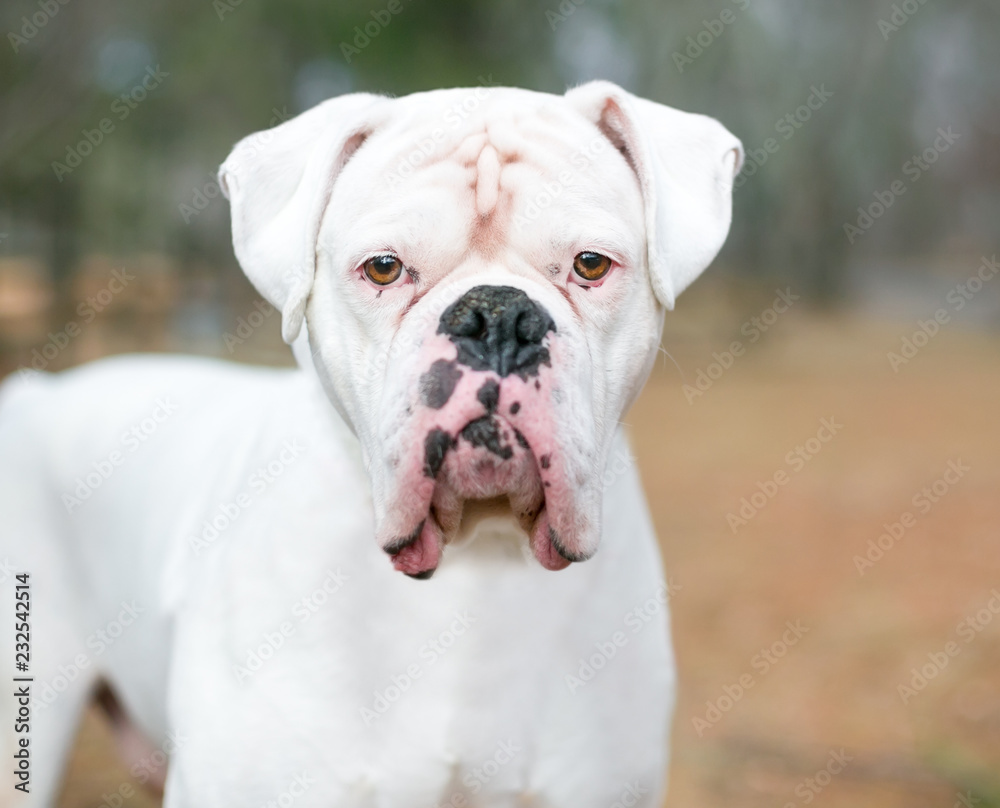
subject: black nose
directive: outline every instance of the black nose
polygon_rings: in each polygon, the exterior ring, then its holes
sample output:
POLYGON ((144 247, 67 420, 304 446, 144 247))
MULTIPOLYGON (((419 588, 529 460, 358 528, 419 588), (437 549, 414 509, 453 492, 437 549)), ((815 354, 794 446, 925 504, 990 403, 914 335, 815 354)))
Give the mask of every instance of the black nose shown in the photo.
POLYGON ((492 370, 502 377, 514 373, 524 378, 537 374, 539 364, 549 365, 549 350, 541 344, 548 331, 555 331, 555 324, 546 310, 532 300, 521 290, 505 286, 483 286, 474 287, 445 310, 440 319, 438 333, 448 335, 458 348, 458 361, 476 370, 492 370))

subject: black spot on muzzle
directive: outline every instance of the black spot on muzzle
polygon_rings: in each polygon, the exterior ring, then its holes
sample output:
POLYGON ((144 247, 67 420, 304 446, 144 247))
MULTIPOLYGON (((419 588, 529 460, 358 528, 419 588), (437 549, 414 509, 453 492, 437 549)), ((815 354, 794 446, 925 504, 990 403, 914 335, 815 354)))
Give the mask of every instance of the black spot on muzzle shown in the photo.
POLYGON ((499 423, 492 416, 486 416, 469 422, 461 432, 461 437, 473 446, 484 448, 493 454, 505 460, 510 459, 513 455, 513 450, 511 446, 504 443, 502 439, 499 423))
POLYGON ((484 407, 488 414, 492 415, 496 410, 499 399, 500 391, 499 385, 497 381, 493 379, 488 379, 480 388, 477 393, 477 399, 484 407))
POLYGON ((424 404, 433 409, 441 409, 449 400, 457 383, 463 375, 456 362, 440 359, 435 361, 427 372, 422 375, 419 383, 421 398, 424 404))
POLYGON ((455 445, 455 441, 447 431, 436 428, 428 432, 425 439, 425 458, 424 473, 426 477, 436 478, 444 461, 447 451, 455 445))

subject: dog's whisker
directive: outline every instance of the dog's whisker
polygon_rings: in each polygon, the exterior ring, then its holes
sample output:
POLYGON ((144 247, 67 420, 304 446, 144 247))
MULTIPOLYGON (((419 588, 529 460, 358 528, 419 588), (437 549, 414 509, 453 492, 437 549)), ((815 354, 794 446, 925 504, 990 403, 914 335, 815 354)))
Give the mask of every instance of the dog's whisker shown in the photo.
POLYGON ((686 384, 686 381, 683 369, 670 352, 665 347, 662 343, 658 347, 658 351, 662 353, 665 357, 669 358, 677 369, 681 376, 681 382, 686 384))

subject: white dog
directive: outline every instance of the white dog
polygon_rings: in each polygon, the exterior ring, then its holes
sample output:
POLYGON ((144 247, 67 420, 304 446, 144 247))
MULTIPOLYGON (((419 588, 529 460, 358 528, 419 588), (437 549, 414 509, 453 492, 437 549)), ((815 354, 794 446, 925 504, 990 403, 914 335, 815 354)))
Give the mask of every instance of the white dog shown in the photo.
MULTIPOLYGON (((595 81, 558 96, 513 89, 452 89, 394 99, 358 93, 330 100, 288 122, 241 141, 221 168, 220 182, 231 203, 235 253, 253 284, 282 314, 282 333, 300 362, 297 370, 247 368, 205 359, 145 356, 110 359, 60 375, 8 380, 0 404, 0 503, 6 592, 28 573, 31 616, 28 694, 7 703, 22 724, 4 718, 5 764, 27 807, 52 806, 82 709, 99 689, 123 733, 150 739, 153 751, 132 757, 133 774, 144 780, 166 773, 166 808, 350 808, 658 806, 662 800, 675 679, 660 558, 638 478, 618 423, 654 365, 664 311, 715 256, 729 230, 732 182, 742 160, 740 143, 717 122, 634 97, 614 84, 595 81)), ((3 652, 13 658, 15 639, 7 594, 3 652)))

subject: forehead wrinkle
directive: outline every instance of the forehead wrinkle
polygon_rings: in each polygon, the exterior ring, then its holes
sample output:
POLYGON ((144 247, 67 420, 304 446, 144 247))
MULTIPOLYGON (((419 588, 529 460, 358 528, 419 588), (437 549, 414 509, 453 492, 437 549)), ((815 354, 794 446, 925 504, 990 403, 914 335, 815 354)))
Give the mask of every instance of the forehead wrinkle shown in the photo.
POLYGON ((498 152, 488 141, 481 150, 476 166, 476 209, 480 217, 485 218, 491 215, 499 199, 501 166, 498 152))
MULTIPOLYGON (((559 195, 606 208, 608 171, 613 176, 632 172, 618 154, 618 166, 612 156, 611 167, 604 164, 614 147, 596 127, 554 111, 533 110, 531 115, 513 115, 489 121, 478 159, 475 166, 473 183, 478 217, 474 218, 471 248, 488 258, 497 255, 516 214, 537 194, 542 181, 559 182, 559 195)), ((602 231, 618 229, 608 225, 608 212, 604 210, 602 231)), ((612 238, 611 242, 627 244, 629 240, 612 238)), ((620 248, 613 251, 623 255, 632 251, 620 248)))
POLYGON ((486 136, 483 127, 473 131, 465 130, 459 133, 443 133, 439 126, 435 129, 408 121, 408 128, 399 126, 374 134, 365 145, 377 138, 390 146, 389 159, 382 158, 382 171, 397 182, 410 179, 428 169, 442 163, 459 162, 472 168, 486 136), (393 143, 398 140, 400 144, 393 147, 393 143))
POLYGON ((487 126, 477 137, 468 137, 463 143, 464 148, 457 150, 456 157, 460 154, 468 159, 470 150, 474 149, 478 152, 472 159, 473 176, 471 188, 474 194, 475 208, 470 249, 487 257, 496 255, 504 236, 507 216, 505 212, 510 206, 504 198, 502 178, 506 160, 502 158, 493 142, 491 127, 487 126))
POLYGON ((488 133, 482 128, 465 135, 450 151, 448 156, 452 159, 470 166, 475 165, 482 150, 489 142, 488 133))
POLYGON ((508 120, 491 121, 489 128, 490 139, 507 161, 526 159, 527 154, 540 165, 551 165, 554 156, 572 154, 584 147, 604 138, 598 129, 587 121, 575 121, 549 111, 539 110, 533 114, 508 120))

